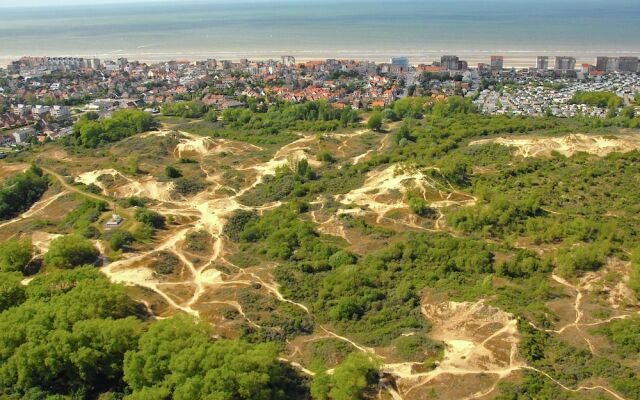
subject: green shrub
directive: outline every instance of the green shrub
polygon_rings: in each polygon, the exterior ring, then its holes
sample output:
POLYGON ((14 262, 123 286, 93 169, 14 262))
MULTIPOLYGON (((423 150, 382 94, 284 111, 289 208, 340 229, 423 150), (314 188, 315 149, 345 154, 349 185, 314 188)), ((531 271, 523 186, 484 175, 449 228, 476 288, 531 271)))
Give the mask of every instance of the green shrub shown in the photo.
POLYGON ((174 166, 168 165, 165 168, 165 174, 167 178, 173 179, 178 178, 182 176, 181 172, 176 168, 174 166))

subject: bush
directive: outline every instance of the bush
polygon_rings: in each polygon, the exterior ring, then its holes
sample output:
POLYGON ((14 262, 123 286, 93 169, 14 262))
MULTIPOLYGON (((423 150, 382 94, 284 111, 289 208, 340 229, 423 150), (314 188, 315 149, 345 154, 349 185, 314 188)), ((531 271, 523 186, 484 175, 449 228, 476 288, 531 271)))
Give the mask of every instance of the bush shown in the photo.
POLYGON ((640 299, 640 246, 634 252, 632 256, 631 263, 631 270, 629 282, 628 284, 631 289, 635 291, 637 297, 640 299))
POLYGON ((154 271, 158 274, 163 275, 167 275, 173 273, 180 263, 180 261, 177 256, 170 252, 166 251, 160 251, 155 258, 154 267, 154 271))
POLYGON ((587 244, 564 249, 559 251, 556 258, 559 272, 563 277, 570 277, 578 275, 584 272, 595 271, 601 268, 606 263, 607 258, 611 251, 611 244, 602 242, 604 243, 587 244))
POLYGON ((137 221, 154 228, 159 229, 163 228, 165 225, 165 217, 158 213, 154 211, 145 208, 141 208, 136 210, 134 217, 137 221))
POLYGON ((68 235, 57 238, 52 241, 48 250, 44 257, 45 264, 50 267, 67 269, 86 264, 92 264, 96 262, 100 254, 92 242, 82 237, 74 235, 68 235))
POLYGON ((215 122, 218 120, 218 116, 216 111, 214 109, 210 109, 204 116, 204 120, 210 122, 215 122))
POLYGON ((205 231, 198 231, 196 232, 190 232, 186 237, 186 246, 190 251, 201 252, 205 252, 209 247, 211 238, 210 234, 205 231))
POLYGON ((200 180, 190 179, 184 178, 180 178, 175 181, 174 192, 184 196, 198 193, 205 189, 205 183, 200 180))
POLYGON ((321 161, 328 163, 333 163, 336 161, 332 154, 331 153, 327 151, 323 151, 318 154, 317 157, 318 160, 321 161))
POLYGON ((112 250, 115 251, 121 250, 132 243, 133 243, 134 239, 131 233, 125 230, 114 230, 109 233, 109 245, 112 250))
POLYGON ((379 364, 371 355, 359 352, 355 352, 348 355, 344 362, 334 369, 334 373, 330 376, 325 373, 318 374, 313 380, 311 386, 311 391, 315 400, 324 400, 328 399, 337 400, 354 400, 367 398, 364 396, 369 390, 373 390, 378 382, 379 376, 378 372, 379 364))
POLYGON ((395 353, 402 358, 403 361, 423 362, 427 359, 435 360, 441 358, 444 351, 443 343, 435 342, 424 335, 416 334, 409 336, 400 336, 392 342, 395 349, 395 353))
POLYGON ((431 217, 438 214, 435 210, 428 206, 428 204, 425 200, 421 198, 414 197, 409 200, 409 206, 412 212, 417 215, 421 217, 431 217))
POLYGON ((373 130, 377 132, 381 131, 382 127, 383 118, 381 113, 379 112, 374 112, 369 118, 367 122, 367 128, 373 130))
POLYGON ((258 215, 254 212, 245 210, 238 210, 231 216, 227 222, 224 227, 223 232, 229 239, 235 242, 239 242, 242 233, 249 222, 254 221, 258 219, 258 215))
POLYGON ((174 166, 168 165, 165 168, 165 175, 169 178, 173 179, 178 178, 182 176, 181 172, 176 168, 174 166))

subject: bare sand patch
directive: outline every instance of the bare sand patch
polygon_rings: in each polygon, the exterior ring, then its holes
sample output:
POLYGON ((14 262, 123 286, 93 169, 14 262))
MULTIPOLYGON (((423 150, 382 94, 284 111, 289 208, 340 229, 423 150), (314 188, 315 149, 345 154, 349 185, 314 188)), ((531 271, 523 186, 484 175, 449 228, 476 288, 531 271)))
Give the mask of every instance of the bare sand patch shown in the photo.
POLYGON ((224 152, 233 153, 239 153, 253 151, 258 151, 263 150, 259 147, 251 144, 225 139, 214 138, 203 136, 181 131, 180 133, 181 137, 174 151, 174 155, 178 158, 188 155, 195 154, 201 156, 206 156, 210 154, 219 154, 224 152))
POLYGON ((479 140, 471 142, 469 146, 493 143, 516 148, 515 154, 524 157, 543 157, 550 156, 553 151, 569 157, 579 152, 584 152, 598 156, 603 157, 610 153, 617 152, 623 153, 635 150, 640 149, 640 135, 636 134, 627 134, 611 136, 578 134, 571 134, 566 136, 556 137, 545 137, 511 136, 479 140))

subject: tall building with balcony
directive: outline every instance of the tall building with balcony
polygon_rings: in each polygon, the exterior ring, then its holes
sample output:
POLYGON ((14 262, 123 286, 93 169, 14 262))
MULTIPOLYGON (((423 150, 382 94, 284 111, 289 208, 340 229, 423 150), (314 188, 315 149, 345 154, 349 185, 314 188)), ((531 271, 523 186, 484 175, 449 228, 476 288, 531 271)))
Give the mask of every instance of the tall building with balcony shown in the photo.
POLYGON ((597 57, 596 58, 596 63, 595 67, 597 71, 606 71, 609 61, 609 57, 603 56, 599 56, 597 57))
POLYGON ((638 72, 639 66, 639 57, 619 57, 618 62, 618 71, 622 72, 631 73, 638 72))
POLYGON ((460 64, 459 66, 460 62, 459 57, 451 55, 443 55, 441 58, 441 66, 446 70, 459 70, 460 64))
POLYGON ((555 59, 555 70, 558 71, 564 72, 569 71, 574 71, 575 69, 576 64, 576 60, 574 57, 562 56, 557 56, 555 59))
POLYGON ((399 66, 404 70, 408 70, 409 66, 409 59, 406 57, 392 57, 390 60, 390 64, 399 66))
POLYGON ((491 70, 502 70, 504 65, 504 58, 503 56, 493 55, 495 56, 491 56, 491 60, 490 67, 491 65, 491 70))
POLYGON ((539 70, 548 70, 549 68, 549 57, 547 56, 539 56, 537 57, 536 68, 539 70))

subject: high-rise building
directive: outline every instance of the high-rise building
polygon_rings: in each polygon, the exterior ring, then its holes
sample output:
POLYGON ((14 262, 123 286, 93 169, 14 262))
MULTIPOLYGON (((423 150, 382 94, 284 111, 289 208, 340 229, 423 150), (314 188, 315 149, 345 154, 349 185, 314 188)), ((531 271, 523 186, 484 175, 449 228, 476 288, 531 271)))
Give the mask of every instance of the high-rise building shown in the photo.
POLYGON ((491 69, 494 70, 502 70, 504 65, 504 58, 503 56, 499 56, 493 55, 495 56, 491 56, 491 69))
POLYGON ((607 61, 606 69, 604 69, 608 72, 615 72, 619 70, 619 58, 617 57, 609 57, 607 61))
POLYGON ((289 67, 295 65, 296 61, 295 57, 293 56, 282 56, 281 59, 283 65, 289 67))
POLYGON ((639 62, 639 61, 638 57, 619 57, 618 62, 618 68, 617 70, 621 72, 638 72, 639 62))
POLYGON ((441 58, 441 66, 446 70, 458 70, 460 66, 459 63, 459 57, 451 55, 443 55, 441 58))
POLYGON ((538 56, 536 66, 538 70, 548 70, 549 68, 549 60, 548 56, 538 56))
POLYGON ((406 57, 392 57, 390 60, 390 64, 399 66, 406 71, 409 67, 409 59, 406 57))
POLYGON ((575 70, 576 60, 574 57, 562 56, 557 56, 555 59, 555 70, 558 71, 566 72, 567 71, 571 71, 575 70))
POLYGON ((595 66, 596 70, 601 71, 606 71, 607 69, 608 64, 609 60, 609 57, 603 56, 600 56, 596 57, 596 64, 595 66))

